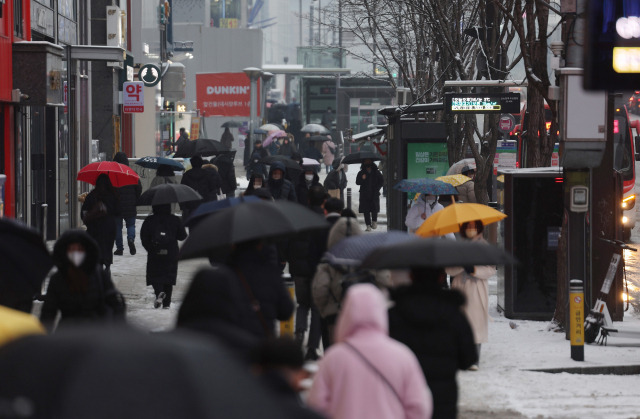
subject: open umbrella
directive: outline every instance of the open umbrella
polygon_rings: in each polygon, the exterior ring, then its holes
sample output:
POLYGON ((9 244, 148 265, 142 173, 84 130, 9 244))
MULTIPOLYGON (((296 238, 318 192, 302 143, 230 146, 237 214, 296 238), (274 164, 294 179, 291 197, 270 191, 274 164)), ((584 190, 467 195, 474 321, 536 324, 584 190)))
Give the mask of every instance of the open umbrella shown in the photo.
POLYGON ((0 305, 0 346, 1 346, 13 340, 27 335, 36 334, 45 334, 45 330, 43 326, 40 322, 37 317, 25 312, 11 309, 0 305))
POLYGON ((301 128, 301 132, 307 133, 324 134, 330 134, 330 132, 327 128, 322 125, 318 124, 311 123, 305 125, 301 128))
POLYGON ((128 166, 112 161, 102 161, 89 164, 78 171, 77 180, 89 183, 95 185, 98 177, 102 174, 107 174, 113 186, 118 187, 137 184, 139 180, 139 175, 132 169, 128 166))
POLYGON ((371 234, 350 236, 340 241, 325 252, 323 259, 327 260, 330 264, 339 265, 358 266, 371 252, 380 247, 403 242, 411 240, 415 240, 415 235, 400 231, 390 231, 386 232, 376 233, 371 234))
POLYGON ((194 333, 179 332, 165 333, 145 333, 127 328, 94 328, 63 330, 51 336, 30 336, 11 342, 3 347, 0 359, 0 398, 3 402, 3 417, 125 419, 213 418, 222 416, 226 418, 284 418, 293 417, 287 405, 267 391, 237 360, 235 356, 217 340, 204 338, 194 333))
POLYGON ((468 165, 469 166, 475 168, 476 166, 475 159, 473 158, 467 158, 459 161, 453 164, 447 171, 446 175, 459 174, 460 174, 463 168, 468 165))
POLYGON ((259 161, 265 164, 270 165, 277 161, 282 162, 285 166, 286 169, 301 170, 300 164, 296 161, 286 156, 280 155, 269 155, 259 161))
POLYGON ((299 204, 280 200, 274 202, 261 200, 231 207, 220 211, 214 215, 206 217, 189 236, 180 250, 180 259, 215 256, 218 251, 227 249, 233 244, 260 239, 278 238, 306 231, 328 228, 329 224, 322 216, 299 204))
POLYGON ((454 175, 448 175, 437 177, 436 180, 444 182, 449 184, 455 187, 459 186, 471 180, 469 177, 461 174, 456 174, 454 175))
POLYGON ((189 158, 196 155, 203 156, 207 156, 216 155, 227 150, 220 141, 211 139, 198 138, 200 139, 192 140, 188 143, 188 147, 181 148, 173 157, 185 157, 189 158))
POLYGON ((417 179, 404 179, 393 186, 393 189, 399 190, 404 192, 428 194, 433 195, 445 195, 458 194, 456 188, 449 184, 438 180, 427 178, 421 178, 417 179))
POLYGON ((267 137, 263 142, 263 146, 267 146, 277 138, 284 137, 288 136, 286 135, 288 134, 284 131, 279 129, 277 130, 271 131, 267 137))
POLYGON ((36 230, 16 220, 5 218, 0 218, 0 301, 9 302, 4 300, 10 293, 21 300, 25 299, 30 302, 35 294, 39 293, 43 281, 53 265, 53 261, 50 254, 45 245, 40 233, 36 230))
POLYGON ((170 166, 176 170, 184 170, 184 166, 180 162, 170 158, 150 156, 146 156, 136 161, 135 164, 147 168, 153 169, 157 169, 161 165, 165 165, 170 166))
POLYGON ((490 207, 485 205, 473 203, 454 203, 433 214, 420 226, 416 232, 417 235, 422 237, 441 236, 450 233, 458 232, 461 224, 476 220, 481 220, 484 226, 501 220, 507 217, 505 214, 490 207))
POLYGON ((312 142, 319 142, 323 143, 326 141, 330 141, 332 140, 325 135, 314 135, 310 137, 305 139, 305 141, 312 142))
POLYGON ((317 160, 305 157, 304 156, 301 165, 302 166, 320 166, 320 164, 317 160))
POLYGON ((227 208, 235 206, 242 203, 259 201, 259 197, 252 195, 243 196, 227 198, 220 200, 205 202, 199 205, 190 215, 190 216, 185 223, 186 226, 193 227, 201 221, 207 216, 227 208))
POLYGON ((223 128, 236 128, 242 126, 242 122, 236 121, 234 120, 230 120, 225 122, 220 126, 223 128))
POLYGON ((137 203, 138 206, 143 205, 158 205, 194 201, 201 200, 202 196, 192 188, 186 185, 180 184, 160 184, 149 189, 140 196, 137 203))
POLYGON ((371 252, 362 263, 361 267, 367 269, 404 269, 414 267, 427 267, 438 268, 454 266, 481 265, 495 265, 512 264, 516 262, 514 258, 502 249, 486 243, 463 240, 455 240, 436 238, 425 239, 415 238, 412 240, 386 246, 382 246, 371 252))
POLYGON ((260 126, 261 127, 257 128, 268 132, 276 130, 282 130, 285 128, 281 125, 276 123, 268 123, 260 126))
POLYGON ((365 160, 369 159, 373 161, 378 161, 382 159, 382 157, 376 153, 364 151, 360 151, 349 154, 343 159, 342 164, 362 164, 365 160))

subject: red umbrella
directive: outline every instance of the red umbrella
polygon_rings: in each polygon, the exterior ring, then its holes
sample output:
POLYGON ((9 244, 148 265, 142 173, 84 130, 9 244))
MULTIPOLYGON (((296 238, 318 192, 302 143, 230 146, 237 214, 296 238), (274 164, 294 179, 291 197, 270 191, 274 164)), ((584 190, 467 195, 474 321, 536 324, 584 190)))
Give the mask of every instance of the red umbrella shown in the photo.
POLYGON ((104 161, 100 162, 94 162, 82 168, 78 173, 77 180, 86 182, 95 185, 97 179, 100 174, 107 174, 113 186, 118 187, 137 184, 139 179, 138 175, 134 170, 127 166, 113 161, 104 161))

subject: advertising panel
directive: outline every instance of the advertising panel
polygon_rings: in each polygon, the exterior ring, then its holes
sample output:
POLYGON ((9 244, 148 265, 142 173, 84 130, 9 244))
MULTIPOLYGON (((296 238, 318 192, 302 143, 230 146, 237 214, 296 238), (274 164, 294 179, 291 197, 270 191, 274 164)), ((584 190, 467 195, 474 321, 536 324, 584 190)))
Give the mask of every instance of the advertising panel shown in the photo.
POLYGON ((442 142, 416 142, 407 144, 407 179, 426 178, 434 179, 437 177, 445 175, 449 167, 448 157, 447 144, 442 142))
MULTIPOLYGON (((197 106, 203 116, 250 117, 250 98, 251 94, 249 77, 244 73, 210 73, 196 74, 197 106)), ((258 79, 256 97, 257 95, 257 104, 260 104, 260 81, 258 79)), ((259 116, 260 106, 257 106, 257 114, 259 116)))

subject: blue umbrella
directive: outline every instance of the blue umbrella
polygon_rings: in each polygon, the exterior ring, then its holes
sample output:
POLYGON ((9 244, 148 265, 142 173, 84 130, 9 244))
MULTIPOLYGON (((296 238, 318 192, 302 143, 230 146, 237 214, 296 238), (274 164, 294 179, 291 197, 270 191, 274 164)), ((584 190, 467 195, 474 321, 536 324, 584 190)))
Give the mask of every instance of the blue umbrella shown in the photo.
POLYGON ((215 201, 210 201, 203 203, 196 208, 185 223, 186 226, 193 227, 207 216, 224 209, 238 205, 245 202, 253 202, 261 200, 256 196, 251 195, 247 196, 233 197, 215 201))
POLYGON ((394 230, 394 231, 360 235, 347 237, 333 246, 325 252, 324 257, 330 264, 338 265, 357 266, 372 252, 379 247, 384 246, 401 243, 411 240, 415 240, 416 236, 406 232, 394 230))
POLYGON ((392 188, 400 191, 414 193, 418 193, 434 195, 457 195, 458 193, 455 187, 450 184, 430 178, 422 178, 418 179, 403 179, 392 188))
POLYGON ((175 170, 184 170, 184 166, 178 161, 168 158, 162 157, 146 156, 136 161, 135 164, 139 165, 143 167, 153 169, 157 169, 161 165, 167 165, 177 169, 175 170))

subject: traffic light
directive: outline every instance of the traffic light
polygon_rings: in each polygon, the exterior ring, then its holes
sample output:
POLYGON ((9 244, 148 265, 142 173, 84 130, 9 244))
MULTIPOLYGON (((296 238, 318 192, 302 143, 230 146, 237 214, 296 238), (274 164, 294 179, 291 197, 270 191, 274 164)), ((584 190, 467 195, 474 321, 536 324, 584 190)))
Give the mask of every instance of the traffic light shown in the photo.
POLYGON ((164 24, 163 25, 166 23, 165 10, 165 6, 164 2, 161 2, 160 6, 159 4, 159 18, 160 24, 164 24))

